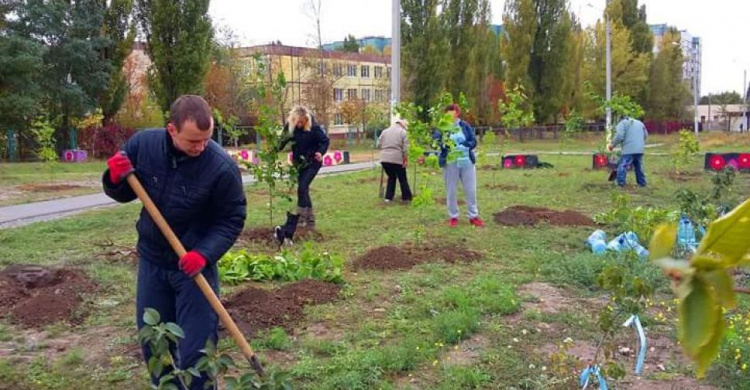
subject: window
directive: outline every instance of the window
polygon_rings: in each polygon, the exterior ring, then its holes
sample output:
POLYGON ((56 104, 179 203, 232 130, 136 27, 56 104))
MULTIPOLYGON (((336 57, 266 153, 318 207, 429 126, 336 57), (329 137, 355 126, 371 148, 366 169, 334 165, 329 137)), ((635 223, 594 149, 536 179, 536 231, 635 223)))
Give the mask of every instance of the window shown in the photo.
POLYGON ((355 65, 348 65, 347 70, 347 75, 350 77, 356 77, 357 75, 357 66, 355 65))
POLYGON ((357 98, 357 89, 348 89, 347 92, 347 99, 350 100, 356 100, 357 98))
POLYGON ((390 79, 391 77, 391 67, 387 67, 387 78, 390 79))
POLYGON ((326 64, 322 62, 319 62, 318 67, 318 74, 320 75, 324 75, 326 68, 326 64))
POLYGON ((334 125, 342 125, 343 123, 343 118, 341 113, 336 113, 334 116, 334 125))
POLYGON ((362 92, 362 99, 367 102, 369 102, 371 98, 371 93, 370 89, 362 89, 361 94, 362 92))
POLYGON ((335 102, 339 102, 343 100, 343 90, 344 89, 334 88, 334 100, 335 102))
POLYGON ((380 89, 376 89, 375 92, 375 101, 382 102, 386 101, 386 96, 385 92, 387 91, 380 89))
POLYGON ((342 64, 335 64, 333 68, 333 72, 334 76, 338 77, 342 77, 344 75, 343 66, 342 64))
POLYGON ((382 78, 383 76, 383 68, 380 66, 375 66, 374 69, 374 78, 382 78))
POLYGON ((361 66, 361 77, 365 78, 369 78, 370 76, 370 66, 366 66, 365 65, 361 66))

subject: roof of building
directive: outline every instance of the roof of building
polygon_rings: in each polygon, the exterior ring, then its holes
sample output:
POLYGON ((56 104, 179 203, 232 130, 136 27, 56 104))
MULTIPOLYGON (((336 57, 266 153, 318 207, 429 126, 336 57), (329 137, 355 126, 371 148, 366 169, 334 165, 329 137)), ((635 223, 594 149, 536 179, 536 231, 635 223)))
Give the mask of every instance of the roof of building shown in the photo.
MULTIPOLYGON (((312 48, 290 46, 274 44, 268 44, 262 45, 239 48, 240 55, 244 57, 249 57, 256 53, 268 55, 284 55, 294 57, 312 57, 320 55, 320 50, 312 48)), ((390 56, 376 54, 354 53, 322 50, 323 57, 329 59, 356 62, 390 63, 390 56)))

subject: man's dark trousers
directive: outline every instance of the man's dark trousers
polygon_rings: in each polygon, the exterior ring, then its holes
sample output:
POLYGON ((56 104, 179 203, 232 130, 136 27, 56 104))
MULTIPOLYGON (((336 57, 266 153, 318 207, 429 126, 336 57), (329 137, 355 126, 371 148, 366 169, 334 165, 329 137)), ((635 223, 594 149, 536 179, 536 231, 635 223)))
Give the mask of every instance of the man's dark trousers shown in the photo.
POLYGON ((627 166, 632 165, 635 172, 637 184, 644 188, 647 184, 645 175, 643 171, 643 154, 626 154, 628 155, 623 155, 617 169, 617 184, 622 187, 626 185, 627 166))
MULTIPOLYGON (((146 308, 152 308, 159 312, 162 322, 173 322, 180 326, 185 334, 185 339, 178 339, 178 347, 171 352, 176 361, 177 368, 186 369, 194 366, 203 355, 200 351, 205 347, 207 340, 212 340, 216 344, 218 337, 218 317, 195 282, 178 269, 169 269, 158 266, 144 259, 140 259, 137 286, 137 325, 139 330, 144 326, 143 315, 146 308)), ((211 287, 218 296, 219 292, 217 266, 208 265, 202 273, 211 287)), ((203 385, 209 378, 204 374, 201 378, 194 378, 189 390, 203 390, 203 385)), ((143 351, 146 362, 151 358, 151 352, 147 345, 143 345, 143 351)), ((154 383, 159 383, 153 378, 154 383)))

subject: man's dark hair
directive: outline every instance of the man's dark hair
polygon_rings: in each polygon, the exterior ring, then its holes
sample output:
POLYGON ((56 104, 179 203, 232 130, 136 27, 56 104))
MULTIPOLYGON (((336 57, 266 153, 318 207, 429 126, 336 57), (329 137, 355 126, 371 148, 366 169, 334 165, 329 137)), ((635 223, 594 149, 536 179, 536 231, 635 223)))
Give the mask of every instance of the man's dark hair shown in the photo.
POLYGON ((450 104, 445 108, 445 112, 449 112, 454 111, 458 114, 460 115, 461 113, 461 109, 459 105, 457 104, 450 104))
POLYGON ((191 120, 195 122, 198 128, 203 131, 211 130, 211 125, 212 113, 209 105, 202 97, 195 95, 182 95, 174 101, 170 108, 170 117, 169 121, 179 130, 185 121, 191 120))

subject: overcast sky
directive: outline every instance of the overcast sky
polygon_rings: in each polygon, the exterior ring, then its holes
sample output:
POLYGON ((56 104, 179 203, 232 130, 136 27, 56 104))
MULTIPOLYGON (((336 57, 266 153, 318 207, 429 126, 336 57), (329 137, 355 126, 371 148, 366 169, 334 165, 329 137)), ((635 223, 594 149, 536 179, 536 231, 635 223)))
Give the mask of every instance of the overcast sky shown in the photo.
MULTIPOLYGON (((640 0, 640 4, 646 4, 649 24, 668 23, 703 39, 703 70, 702 93, 716 92, 742 89, 744 80, 743 72, 750 69, 750 52, 747 48, 750 38, 747 19, 750 15, 750 0, 640 0)), ((286 45, 309 46, 314 42, 312 38, 315 28, 306 6, 310 0, 211 0, 210 13, 215 22, 229 27, 239 35, 244 45, 261 44, 279 40, 286 45)), ((320 0, 322 4, 322 35, 324 41, 342 40, 348 33, 357 36, 391 36, 391 0, 320 0)), ((606 0, 570 0, 572 11, 581 15, 584 25, 593 24, 601 15, 606 0), (588 7, 589 2, 596 8, 588 7)), ((500 24, 505 0, 490 0, 493 13, 493 23, 500 24)))

